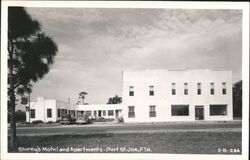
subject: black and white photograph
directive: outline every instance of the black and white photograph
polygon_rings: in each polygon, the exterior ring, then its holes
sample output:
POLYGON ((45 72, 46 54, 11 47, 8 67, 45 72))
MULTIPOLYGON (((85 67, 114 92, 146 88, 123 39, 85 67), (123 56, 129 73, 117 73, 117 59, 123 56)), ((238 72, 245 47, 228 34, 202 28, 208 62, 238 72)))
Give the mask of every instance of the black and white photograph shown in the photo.
POLYGON ((180 1, 175 8, 174 3, 162 2, 76 2, 58 1, 38 2, 6 1, 2 8, 2 21, 1 34, 2 38, 1 49, 1 155, 4 159, 33 159, 40 159, 52 156, 56 159, 72 158, 75 156, 80 159, 88 158, 97 159, 133 159, 133 155, 138 159, 162 159, 194 156, 208 156, 207 159, 243 159, 248 157, 249 121, 249 10, 249 3, 227 3, 189 2, 188 6, 180 7, 180 1))

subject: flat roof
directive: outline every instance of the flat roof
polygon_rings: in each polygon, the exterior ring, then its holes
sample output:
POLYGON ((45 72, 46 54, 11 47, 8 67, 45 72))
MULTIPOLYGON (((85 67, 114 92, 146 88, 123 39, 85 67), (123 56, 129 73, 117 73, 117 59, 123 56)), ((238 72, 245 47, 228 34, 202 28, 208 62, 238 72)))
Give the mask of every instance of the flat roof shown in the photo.
POLYGON ((143 71, 141 72, 145 71, 143 72, 150 71, 155 71, 159 70, 160 72, 160 70, 169 71, 189 71, 202 70, 217 71, 232 71, 232 68, 220 67, 222 68, 154 68, 142 69, 144 68, 140 69, 124 69, 123 72, 130 72, 143 71))

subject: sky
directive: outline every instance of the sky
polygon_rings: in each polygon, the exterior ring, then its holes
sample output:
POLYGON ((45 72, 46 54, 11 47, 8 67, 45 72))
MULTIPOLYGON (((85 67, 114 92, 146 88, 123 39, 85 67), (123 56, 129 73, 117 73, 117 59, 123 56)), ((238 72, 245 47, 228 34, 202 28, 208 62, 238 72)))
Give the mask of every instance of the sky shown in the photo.
POLYGON ((39 96, 67 101, 69 97, 72 103, 76 103, 79 92, 85 91, 89 94, 86 97, 86 102, 90 104, 100 104, 107 103, 109 97, 117 95, 121 96, 121 86, 122 70, 141 69, 160 69, 164 68, 169 69, 204 68, 230 68, 233 72, 233 82, 241 80, 242 50, 242 14, 240 10, 214 10, 148 9, 135 9, 127 8, 119 9, 105 8, 107 9, 83 8, 26 8, 27 12, 41 23, 43 31, 52 38, 57 44, 59 50, 55 58, 55 62, 51 67, 50 71, 45 77, 35 84, 31 96, 33 99, 39 96))

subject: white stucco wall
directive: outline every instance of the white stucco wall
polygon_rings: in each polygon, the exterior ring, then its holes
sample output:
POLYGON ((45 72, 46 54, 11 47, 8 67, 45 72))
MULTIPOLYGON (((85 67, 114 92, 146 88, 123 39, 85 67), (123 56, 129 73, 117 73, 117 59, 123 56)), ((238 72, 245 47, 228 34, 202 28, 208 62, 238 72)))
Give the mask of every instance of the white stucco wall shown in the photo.
MULTIPOLYGON (((46 114, 45 109, 45 97, 37 97, 37 100, 32 102, 30 102, 30 109, 35 109, 35 118, 30 118, 30 122, 34 121, 39 120, 45 121, 45 115, 46 117, 45 112, 46 114)), ((26 111, 26 121, 29 122, 29 117, 30 115, 28 111, 26 111)))
MULTIPOLYGON (((30 109, 35 109, 35 118, 31 118, 30 121, 30 122, 38 120, 42 120, 44 122, 48 122, 50 121, 55 122, 60 119, 62 118, 60 117, 58 117, 57 114, 58 109, 76 110, 76 105, 68 103, 69 102, 64 102, 59 100, 51 99, 45 99, 45 97, 38 97, 36 101, 32 102, 30 102, 30 109), (52 109, 52 117, 47 117, 47 109, 52 109)), ((28 123, 29 119, 29 112, 26 111, 26 120, 28 123)))
POLYGON ((212 70, 206 69, 184 70, 170 70, 160 69, 158 70, 150 70, 128 71, 123 72, 122 90, 123 106, 123 116, 125 122, 143 122, 166 121, 195 121, 195 105, 204 105, 205 120, 232 120, 232 72, 229 70, 212 70), (189 105, 189 116, 171 116, 171 104, 185 104, 189 105), (227 116, 210 116, 209 111, 209 104, 227 104, 227 116), (149 105, 156 105, 156 117, 149 117, 149 105), (128 106, 135 106, 135 118, 128 118, 128 106), (210 95, 210 84, 212 81, 215 85, 215 95, 210 95), (226 95, 222 95, 222 82, 226 82, 227 91, 226 95), (197 95, 197 83, 201 83, 202 95, 197 95), (154 85, 154 96, 149 96, 149 86, 154 85), (129 86, 134 86, 134 96, 129 96, 129 86), (188 95, 184 95, 184 83, 188 83, 188 95), (176 95, 172 95, 172 82, 175 82, 176 95))

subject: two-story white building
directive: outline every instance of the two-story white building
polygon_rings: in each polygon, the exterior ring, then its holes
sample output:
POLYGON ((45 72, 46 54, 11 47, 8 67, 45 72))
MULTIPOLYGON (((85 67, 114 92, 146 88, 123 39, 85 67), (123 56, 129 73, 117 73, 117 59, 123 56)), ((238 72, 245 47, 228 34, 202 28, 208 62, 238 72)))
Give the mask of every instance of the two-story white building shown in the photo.
POLYGON ((228 70, 196 69, 180 70, 152 69, 152 70, 124 71, 122 79, 123 117, 125 122, 153 122, 176 121, 214 120, 218 121, 221 120, 233 120, 232 95, 232 72, 228 70))

